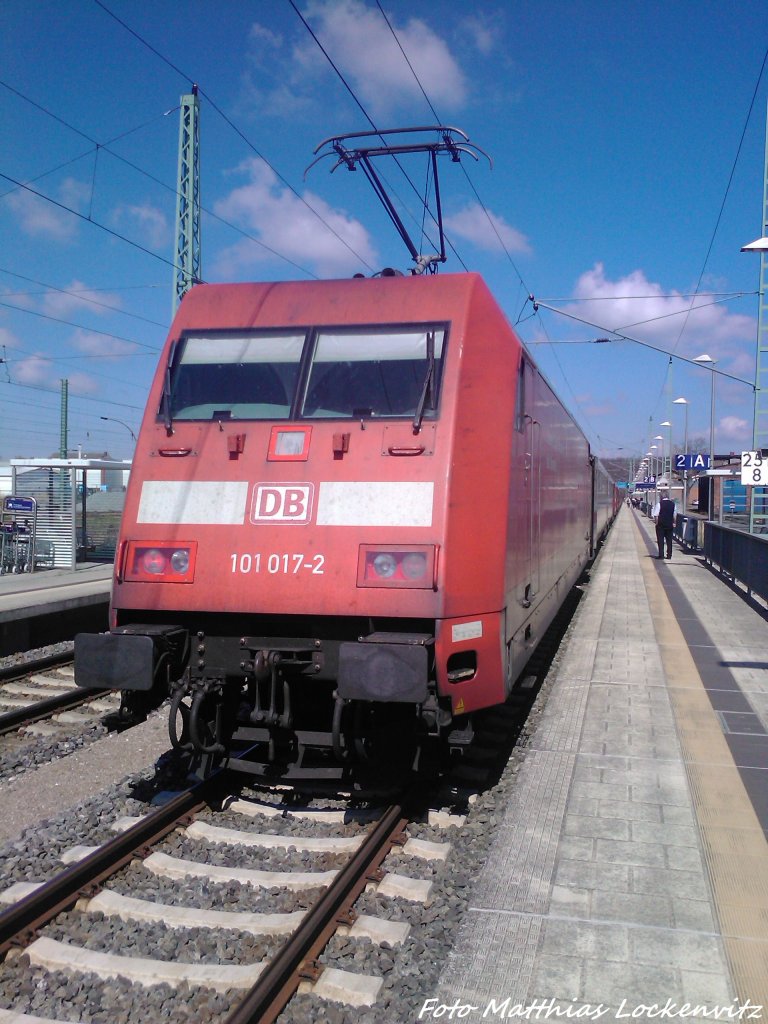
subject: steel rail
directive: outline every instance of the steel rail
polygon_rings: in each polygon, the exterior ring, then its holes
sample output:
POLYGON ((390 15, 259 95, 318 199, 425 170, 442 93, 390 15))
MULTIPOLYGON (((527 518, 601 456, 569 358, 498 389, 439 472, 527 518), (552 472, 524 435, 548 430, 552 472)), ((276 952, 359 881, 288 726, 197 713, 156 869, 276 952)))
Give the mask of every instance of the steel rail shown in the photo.
POLYGON ((34 933, 61 912, 69 908, 83 895, 90 895, 99 884, 128 863, 143 849, 156 843, 182 823, 184 819, 207 806, 225 783, 227 773, 221 772, 179 794, 158 810, 149 814, 123 833, 108 841, 81 861, 73 865, 0 914, 0 959, 14 945, 23 945, 30 941, 34 933))
POLYGON ((24 725, 32 723, 51 716, 58 711, 83 704, 111 692, 107 689, 95 690, 73 689, 65 693, 40 700, 21 708, 0 714, 0 737, 17 729, 24 725))
POLYGON ((36 672, 58 667, 74 661, 72 649, 68 651, 41 657, 28 662, 18 662, 0 668, 0 682, 10 682, 36 672))
POLYGON ((409 823, 402 802, 391 806, 378 821, 357 852, 339 873, 318 902, 308 913, 297 930, 286 942, 242 1001, 225 1020, 225 1024, 272 1024, 298 988, 301 970, 317 970, 312 962, 321 952, 335 931, 340 918, 347 914, 370 878, 409 823))

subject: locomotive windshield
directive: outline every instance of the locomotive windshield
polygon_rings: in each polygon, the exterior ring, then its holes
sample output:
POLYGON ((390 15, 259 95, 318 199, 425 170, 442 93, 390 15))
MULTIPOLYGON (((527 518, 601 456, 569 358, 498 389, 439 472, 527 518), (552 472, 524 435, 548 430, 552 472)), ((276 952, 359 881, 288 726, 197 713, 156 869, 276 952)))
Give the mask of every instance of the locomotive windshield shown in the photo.
POLYGON ((421 417, 435 412, 446 331, 444 327, 386 327, 347 329, 319 329, 292 333, 213 331, 185 336, 174 351, 161 411, 167 420, 336 419, 371 417, 421 417))
POLYGON ((174 420, 227 419, 285 419, 289 417, 299 375, 300 360, 305 342, 305 334, 271 334, 210 332, 202 336, 187 336, 172 368, 169 402, 170 417, 174 420))
POLYGON ((417 412, 427 376, 431 373, 431 380, 438 381, 445 331, 395 331, 391 328, 359 330, 353 332, 319 331, 303 407, 303 416, 310 418, 346 418, 366 416, 391 417, 413 417, 417 412))

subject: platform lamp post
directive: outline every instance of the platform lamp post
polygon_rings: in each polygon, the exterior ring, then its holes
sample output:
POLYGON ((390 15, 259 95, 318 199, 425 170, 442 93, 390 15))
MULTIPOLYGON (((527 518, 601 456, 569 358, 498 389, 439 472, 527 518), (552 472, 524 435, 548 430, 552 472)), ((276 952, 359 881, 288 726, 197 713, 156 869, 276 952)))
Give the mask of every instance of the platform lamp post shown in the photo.
MULTIPOLYGON (((687 460, 688 432, 688 399, 681 397, 674 400, 672 404, 683 405, 685 410, 684 429, 684 454, 687 460)), ((683 471, 683 514, 687 514, 688 502, 688 488, 687 484, 688 478, 688 472, 686 467, 683 471)))
POLYGON ((671 485, 673 467, 672 466, 673 451, 672 438, 672 422, 668 420, 660 423, 660 427, 668 427, 668 454, 667 458, 668 466, 668 477, 671 485))
POLYGON ((99 419, 106 421, 116 422, 125 427, 129 432, 131 436, 135 444, 137 439, 135 434, 128 424, 121 420, 115 418, 101 415, 99 419))
POLYGON ((646 452, 643 458, 642 466, 646 484, 645 495, 645 503, 647 507, 650 503, 647 500, 649 496, 649 479, 652 474, 652 452, 646 452))
POLYGON ((661 470, 661 477, 664 477, 666 470, 666 459, 664 449, 664 439, 662 435, 657 435, 654 437, 654 441, 658 441, 662 443, 658 446, 661 452, 660 460, 661 470))
MULTIPOLYGON (((710 423, 710 471, 714 470, 715 466, 715 371, 716 361, 706 353, 692 359, 693 361, 709 368, 711 375, 710 423)), ((714 483, 715 477, 711 475, 709 485, 708 517, 710 521, 714 519, 714 483)))
POLYGON ((651 456, 652 474, 654 477, 654 493, 658 493, 659 467, 659 462, 657 453, 658 451, 658 446, 652 443, 649 447, 652 454, 651 456))
MULTIPOLYGON (((768 413, 768 391, 764 386, 765 375, 768 370, 768 125, 767 123, 763 204, 763 233, 761 237, 741 248, 741 252, 756 252, 760 254, 758 302, 758 317, 752 448, 757 451, 765 448, 768 440, 766 417, 768 413)), ((755 527, 756 503, 762 516, 766 511, 766 488, 750 487, 749 531, 753 534, 755 527), (762 493, 758 500, 757 493, 760 488, 762 493)))

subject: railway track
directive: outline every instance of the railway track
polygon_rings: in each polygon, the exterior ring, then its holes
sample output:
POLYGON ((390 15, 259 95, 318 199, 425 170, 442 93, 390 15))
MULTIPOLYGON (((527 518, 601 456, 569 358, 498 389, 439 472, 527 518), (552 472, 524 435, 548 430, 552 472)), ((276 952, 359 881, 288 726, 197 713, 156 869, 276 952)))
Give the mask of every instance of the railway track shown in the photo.
POLYGON ((31 672, 39 672, 71 664, 73 660, 72 646, 70 642, 65 650, 45 654, 29 652, 24 661, 10 660, 0 666, 0 684, 22 678, 31 672))
MULTIPOLYGON (((307 811, 298 804, 313 800, 294 789, 270 790, 264 784, 249 801, 224 799, 225 775, 216 778, 135 821, 110 821, 123 832, 105 842, 105 808, 86 816, 102 823, 92 847, 78 850, 61 845, 54 855, 71 864, 33 892, 35 857, 22 886, 0 898, 15 901, 0 917, 0 941, 6 960, 0 968, 0 1006, 42 1018, 110 1020, 110 1024, 129 1024, 145 1018, 201 1024, 243 1024, 250 1021, 296 1024, 311 1019, 365 1022, 406 1019, 437 975, 449 937, 465 902, 474 864, 492 833, 495 788, 511 785, 524 751, 513 750, 517 737, 525 744, 525 718, 539 683, 529 676, 508 706, 479 715, 476 733, 443 777, 436 804, 470 811, 466 825, 459 816, 418 824, 400 802, 373 816, 363 800, 318 800, 321 809, 307 811), (325 802, 342 807, 343 823, 333 826, 325 802), (337 839, 355 846, 353 853, 337 848, 337 839), (97 967, 112 979, 98 978, 97 967)), ((113 819, 122 812, 117 799, 113 819)))
POLYGON ((3 666, 0 670, 0 737, 22 729, 31 724, 50 718, 58 712, 84 705, 96 704, 93 712, 97 714, 119 708, 119 701, 99 702, 109 693, 109 689, 85 691, 74 686, 73 652, 69 649, 57 653, 40 655, 24 661, 3 666))
POLYGON ((122 729, 127 724, 119 718, 120 698, 108 690, 86 691, 75 686, 71 654, 28 661, 4 670, 0 679, 0 779, 16 778, 24 772, 59 758, 115 729, 122 729))
MULTIPOLYGON (((196 986, 221 992, 217 1019, 232 1024, 273 1022, 297 989, 356 1006, 374 1005, 383 978, 321 965, 319 956, 340 928, 352 937, 396 947, 408 934, 408 924, 354 913, 353 904, 371 884, 400 899, 426 901, 431 883, 425 878, 411 878, 381 869, 392 848, 404 851, 410 859, 446 861, 449 846, 406 837, 406 829, 412 820, 403 801, 378 812, 347 813, 346 836, 316 836, 315 831, 329 829, 328 811, 288 813, 263 804, 234 801, 225 813, 259 821, 267 816, 279 826, 290 819, 291 834, 273 826, 267 834, 253 829, 238 831, 210 823, 211 805, 219 802, 227 778, 220 776, 181 794, 96 849, 73 851, 74 864, 36 889, 19 884, 2 897, 6 900, 19 899, 0 915, 0 952, 13 972, 28 960, 30 970, 129 977, 136 985, 176 979, 185 991, 196 986), (258 962, 226 964, 171 962, 85 949, 77 939, 91 930, 80 919, 90 914, 119 915, 133 921, 160 916, 172 930, 180 924, 230 936, 210 938, 207 943, 237 945, 245 935, 262 937, 256 947, 272 954, 258 962), (281 892, 284 906, 287 892, 314 894, 311 900, 298 896, 300 909, 268 913, 191 909, 196 926, 178 906, 134 899, 114 888, 101 889, 140 854, 146 867, 130 869, 184 876, 239 878, 245 886, 265 891, 268 902, 281 892), (196 840, 226 847, 297 850, 323 863, 344 861, 330 870, 263 871, 233 867, 214 853, 213 864, 174 857, 155 848, 181 827, 196 840), (296 835, 295 821, 306 821, 306 834, 296 835), (285 943, 278 936, 292 932, 285 943)), ((20 987, 30 989, 36 984, 29 978, 20 987)))
MULTIPOLYGON (((34 690, 41 694, 40 698, 29 703, 24 699, 17 700, 19 707, 0 713, 0 736, 5 736, 13 732, 22 731, 37 722, 46 721, 59 713, 83 707, 91 709, 95 714, 89 718, 94 718, 118 711, 120 706, 118 702, 103 699, 111 692, 107 690, 92 690, 86 691, 72 687, 65 692, 55 692, 49 696, 43 688, 34 690)), ((30 690, 39 680, 32 677, 30 690)), ((51 684, 55 684, 59 681, 52 677, 48 677, 51 684)))

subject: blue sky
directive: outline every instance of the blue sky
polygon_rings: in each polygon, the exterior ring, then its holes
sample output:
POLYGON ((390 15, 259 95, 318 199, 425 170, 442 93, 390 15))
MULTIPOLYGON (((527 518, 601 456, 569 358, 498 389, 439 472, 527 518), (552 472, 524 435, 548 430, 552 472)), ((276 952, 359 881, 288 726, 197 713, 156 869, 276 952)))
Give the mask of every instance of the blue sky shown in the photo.
MULTIPOLYGON (((459 126, 494 162, 440 163, 443 204, 452 252, 444 271, 480 271, 535 358, 600 454, 645 454, 657 433, 681 444, 684 419, 673 398, 688 399, 688 435, 709 438, 711 373, 629 341, 594 345, 613 328, 689 359, 706 352, 735 377, 754 379, 759 258, 739 248, 760 235, 768 73, 761 74, 768 38, 764 2, 487 2, 476 8, 444 0, 418 6, 397 0, 377 0, 294 0, 360 103, 359 107, 288 0, 149 2, 118 0, 4 0, 0 20, 0 301, 0 459, 51 454, 59 448, 61 378, 69 379, 69 447, 130 457, 153 369, 171 318, 179 98, 196 81, 201 93, 202 276, 207 281, 326 278, 411 263, 363 177, 323 162, 303 177, 316 145, 327 136, 370 128, 361 107, 379 128, 435 123, 419 82, 443 124, 459 126), (550 311, 551 304, 595 326, 550 311), (529 292, 543 303, 533 316, 529 292)), ((716 451, 751 447, 752 390, 728 377, 717 377, 716 451)), ((420 224, 419 201, 396 169, 381 167, 402 202, 407 223, 420 224)), ((407 166, 420 188, 426 177, 421 157, 407 166)))

